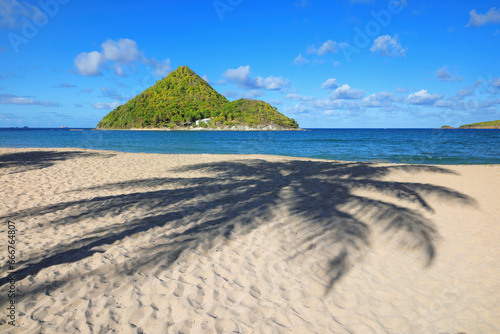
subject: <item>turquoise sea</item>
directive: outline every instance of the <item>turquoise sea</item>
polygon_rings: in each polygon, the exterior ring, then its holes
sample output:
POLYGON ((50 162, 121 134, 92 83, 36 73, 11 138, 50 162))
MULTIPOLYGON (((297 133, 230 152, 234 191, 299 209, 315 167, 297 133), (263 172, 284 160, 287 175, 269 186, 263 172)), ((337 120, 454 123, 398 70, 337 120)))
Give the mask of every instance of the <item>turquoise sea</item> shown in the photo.
POLYGON ((305 157, 350 161, 369 161, 373 162, 384 161, 402 163, 433 164, 500 164, 500 129, 470 130, 410 129, 310 129, 306 131, 150 131, 105 131, 86 129, 13 129, 2 128, 0 132, 0 147, 69 147, 130 152, 169 153, 252 154, 263 154, 305 157))

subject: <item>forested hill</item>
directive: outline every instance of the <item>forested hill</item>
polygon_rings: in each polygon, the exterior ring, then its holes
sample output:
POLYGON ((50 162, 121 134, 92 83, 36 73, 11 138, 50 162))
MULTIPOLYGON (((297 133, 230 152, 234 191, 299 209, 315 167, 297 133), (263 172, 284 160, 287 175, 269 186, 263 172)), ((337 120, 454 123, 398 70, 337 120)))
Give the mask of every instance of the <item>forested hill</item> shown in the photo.
MULTIPOLYGON (((497 121, 489 121, 462 125, 458 128, 460 129, 500 129, 500 120, 495 120, 497 121)), ((454 129, 456 128, 446 125, 445 125, 440 128, 444 129, 454 129)))
POLYGON ((179 129, 187 129, 200 127, 226 129, 236 128, 298 129, 298 123, 278 112, 276 108, 263 101, 243 99, 231 102, 212 88, 207 82, 186 66, 180 66, 166 77, 144 91, 123 105, 119 106, 103 118, 96 127, 100 129, 162 128, 179 129))
POLYGON ((460 128, 476 128, 474 129, 482 128, 486 128, 484 129, 491 128, 500 128, 500 120, 495 120, 497 121, 488 121, 484 122, 476 123, 461 125, 460 128))

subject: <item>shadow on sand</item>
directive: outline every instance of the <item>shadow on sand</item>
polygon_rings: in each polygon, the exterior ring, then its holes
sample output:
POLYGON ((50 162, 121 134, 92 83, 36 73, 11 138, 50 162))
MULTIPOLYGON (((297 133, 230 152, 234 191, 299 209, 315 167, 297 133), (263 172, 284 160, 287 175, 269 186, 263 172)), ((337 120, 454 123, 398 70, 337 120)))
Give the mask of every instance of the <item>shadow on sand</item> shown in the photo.
MULTIPOLYGON (((168 267, 187 249, 211 250, 264 225, 280 220, 282 226, 294 220, 298 232, 290 245, 290 257, 309 254, 311 250, 319 247, 330 248, 327 275, 331 287, 346 274, 352 262, 357 260, 379 234, 373 231, 397 235, 409 247, 418 251, 429 266, 435 257, 438 232, 431 221, 422 214, 426 211, 432 212, 429 196, 437 196, 441 199, 472 204, 474 199, 447 188, 428 184, 384 181, 382 177, 393 171, 443 173, 452 173, 444 168, 420 165, 399 165, 383 166, 367 163, 332 162, 295 160, 273 161, 255 159, 192 165, 174 171, 180 177, 140 179, 74 191, 92 193, 93 198, 67 202, 20 211, 2 219, 26 221, 36 216, 39 222, 46 215, 57 212, 57 218, 46 218, 48 226, 69 228, 88 222, 93 222, 91 231, 81 238, 62 241, 19 262, 17 272, 12 273, 19 280, 55 265, 71 263, 87 258, 98 252, 105 252, 105 246, 143 232, 157 236, 154 243, 145 244, 137 256, 132 256, 118 274, 133 275, 152 267, 168 267), (384 196, 385 200, 359 195, 367 192, 384 196), (203 176, 194 178, 187 176, 194 171, 203 176), (127 219, 118 219, 127 213, 127 219)), ((49 161, 36 163, 49 164, 61 158, 71 158, 71 154, 60 156, 49 151, 43 158, 49 161)), ((6 275, 0 279, 0 286, 6 284, 8 279, 6 275)), ((16 160, 14 156, 1 162, 16 160)))
MULTIPOLYGON (((104 154, 96 152, 72 151, 47 151, 34 151, 0 154, 0 174, 9 174, 20 173, 36 169, 41 169, 49 167, 60 161, 78 158, 91 157, 99 156, 104 154)), ((107 154, 108 156, 112 156, 114 154, 107 154)))

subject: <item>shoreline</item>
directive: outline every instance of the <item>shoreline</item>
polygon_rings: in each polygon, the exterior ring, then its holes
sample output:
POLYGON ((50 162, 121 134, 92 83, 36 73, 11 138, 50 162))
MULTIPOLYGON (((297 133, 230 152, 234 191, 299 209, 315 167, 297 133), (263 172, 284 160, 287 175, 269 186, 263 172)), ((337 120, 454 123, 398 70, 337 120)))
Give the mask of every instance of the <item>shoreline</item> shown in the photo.
POLYGON ((296 129, 290 129, 268 128, 267 127, 259 128, 242 127, 234 128, 208 128, 199 127, 195 128, 172 128, 174 129, 166 128, 138 128, 118 129, 96 128, 90 130, 111 131, 310 131, 310 130, 298 128, 296 129))
MULTIPOLYGON (((34 150, 77 150, 103 152, 116 153, 139 154, 168 155, 169 156, 175 155, 184 156, 209 155, 218 156, 243 156, 241 157, 253 156, 288 158, 302 160, 315 160, 329 162, 349 163, 372 164, 397 165, 406 165, 429 166, 443 167, 464 166, 500 166, 500 164, 489 163, 445 164, 409 162, 408 163, 402 162, 393 162, 382 160, 367 160, 363 161, 359 160, 344 160, 297 156, 293 156, 274 154, 252 153, 170 153, 148 152, 140 152, 118 151, 111 149, 110 150, 100 149, 72 147, 6 147, 0 146, 0 150, 5 149, 34 150)), ((142 131, 140 130, 130 130, 133 131, 142 131)))

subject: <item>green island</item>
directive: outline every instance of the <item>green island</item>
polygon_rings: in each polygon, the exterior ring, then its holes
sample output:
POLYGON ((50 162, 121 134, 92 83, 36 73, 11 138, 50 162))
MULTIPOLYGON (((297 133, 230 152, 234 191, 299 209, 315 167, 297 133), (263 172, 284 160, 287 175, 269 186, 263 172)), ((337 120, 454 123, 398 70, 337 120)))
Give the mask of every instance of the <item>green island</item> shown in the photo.
MULTIPOLYGON (((457 129, 500 129, 500 120, 495 120, 497 121, 488 121, 476 123, 462 125, 457 129)), ((443 129, 455 129, 457 128, 448 125, 444 125, 440 128, 443 129)))
POLYGON ((274 107, 264 101, 248 99, 240 99, 231 102, 210 86, 207 82, 186 66, 180 66, 166 77, 147 89, 124 104, 117 107, 103 118, 98 124, 96 129, 147 129, 170 130, 198 130, 202 129, 225 130, 300 130, 296 121, 283 115, 274 107))

